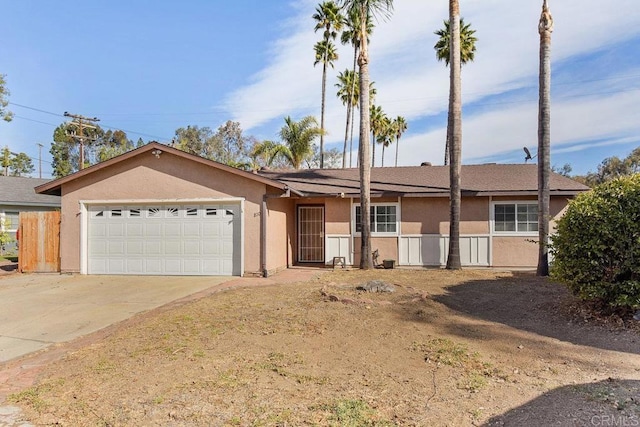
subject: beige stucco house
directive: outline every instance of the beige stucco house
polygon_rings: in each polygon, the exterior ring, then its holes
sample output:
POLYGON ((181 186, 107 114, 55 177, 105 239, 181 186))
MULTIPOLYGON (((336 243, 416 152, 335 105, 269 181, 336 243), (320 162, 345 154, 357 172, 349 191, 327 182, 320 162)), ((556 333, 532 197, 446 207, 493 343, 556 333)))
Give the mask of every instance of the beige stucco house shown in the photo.
MULTIPOLYGON (((334 257, 343 257, 348 265, 359 263, 359 185, 357 169, 338 169, 247 172, 189 154, 161 144, 153 143, 36 188, 39 194, 60 195, 62 201, 61 244, 61 271, 88 274, 224 275, 267 274, 301 263, 332 264, 334 257)), ((537 226, 537 165, 489 165, 462 166, 461 256, 463 265, 483 267, 534 267, 537 262, 537 226)), ((394 259, 398 266, 443 266, 448 249, 449 209, 448 166, 376 168, 372 169, 372 248, 379 251, 379 260, 394 259)), ((551 212, 553 219, 560 215, 570 199, 588 188, 568 178, 553 173, 551 180, 551 212)))

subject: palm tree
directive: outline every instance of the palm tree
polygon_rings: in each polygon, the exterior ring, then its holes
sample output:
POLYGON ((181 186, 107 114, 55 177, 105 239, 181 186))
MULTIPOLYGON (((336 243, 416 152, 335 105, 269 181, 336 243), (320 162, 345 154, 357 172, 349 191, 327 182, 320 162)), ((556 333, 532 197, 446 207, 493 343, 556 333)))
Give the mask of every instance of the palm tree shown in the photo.
POLYGON ((342 29, 343 19, 340 13, 339 7, 332 1, 325 1, 316 8, 316 13, 312 16, 316 23, 314 31, 323 30, 323 39, 315 45, 315 59, 314 66, 319 63, 323 63, 322 88, 321 115, 321 122, 320 127, 322 130, 320 137, 320 168, 324 168, 324 129, 326 90, 326 73, 328 64, 333 67, 333 62, 339 58, 332 41, 336 39, 338 32, 342 29))
POLYGON ((360 18, 359 35, 360 47, 358 59, 360 82, 359 80, 360 94, 360 142, 359 163, 361 211, 361 252, 360 269, 373 269, 373 262, 371 248, 371 227, 369 214, 371 206, 370 193, 370 182, 371 166, 369 160, 370 141, 369 136, 370 130, 369 113, 369 94, 370 83, 369 68, 368 33, 367 32, 369 19, 376 16, 389 17, 393 8, 393 0, 340 0, 341 6, 346 10, 347 14, 358 13, 360 18))
MULTIPOLYGON (((347 116, 345 132, 345 138, 344 142, 342 167, 346 168, 346 158, 347 142, 349 138, 349 131, 352 124, 352 112, 357 105, 359 96, 356 84, 359 78, 358 73, 348 69, 343 72, 339 73, 338 78, 339 82, 335 85, 338 89, 337 96, 347 108, 347 116)), ((350 160, 350 167, 351 165, 351 158, 350 160)))
POLYGON ((543 0, 542 12, 539 22, 540 46, 539 97, 538 128, 538 218, 539 240, 539 253, 537 269, 537 275, 546 277, 549 273, 548 256, 549 215, 550 193, 549 187, 550 165, 550 95, 551 73, 550 59, 551 43, 551 34, 553 30, 553 19, 549 11, 547 0, 543 0))
POLYGON ((382 120, 380 127, 379 134, 377 140, 382 146, 381 167, 384 167, 385 153, 385 148, 389 146, 392 143, 396 133, 395 126, 395 121, 391 120, 385 115, 382 120))
POLYGON ((401 137, 408 128, 408 125, 404 117, 398 116, 394 121, 394 127, 396 134, 395 133, 396 143, 395 164, 396 168, 398 164, 398 153, 399 141, 401 137))
MULTIPOLYGON (((463 18, 460 19, 460 44, 461 66, 474 60, 477 39, 475 36, 475 30, 471 30, 471 24, 465 24, 463 18)), ((449 20, 444 20, 444 28, 433 33, 440 37, 434 47, 438 61, 445 61, 445 65, 449 67, 450 55, 450 51, 449 47, 450 43, 450 27, 449 20)), ((444 164, 447 165, 449 161, 449 140, 446 139, 444 160, 444 164)))
MULTIPOLYGON (((344 18, 343 26, 346 28, 342 33, 341 38, 341 43, 345 45, 350 43, 353 47, 353 73, 359 78, 352 80, 352 92, 356 94, 359 92, 358 83, 360 79, 356 70, 358 53, 360 48, 360 20, 359 9, 355 8, 350 10, 344 18)), ((353 133, 355 109, 351 108, 347 113, 347 127, 350 127, 350 156, 349 167, 352 167, 352 153, 353 133)), ((373 25, 368 15, 366 24, 367 28, 366 32, 368 37, 373 32, 373 25)), ((358 98, 355 98, 355 105, 357 109, 358 98)))
POLYGON ((375 161, 376 143, 378 142, 376 136, 381 134, 384 129, 383 127, 386 116, 381 107, 373 105, 372 104, 370 114, 370 124, 372 136, 373 145, 372 150, 372 167, 375 167, 375 161))
POLYGON ((460 218, 461 196, 460 179, 461 163, 462 127, 461 75, 461 58, 460 47, 461 43, 460 32, 459 0, 449 0, 450 43, 450 89, 447 134, 447 138, 450 143, 449 151, 450 159, 450 217, 449 248, 446 269, 461 269, 460 250, 460 218))
POLYGON ((293 168, 300 169, 303 162, 311 157, 313 153, 313 143, 315 139, 323 133, 315 118, 311 116, 307 116, 296 122, 289 116, 285 118, 285 126, 281 127, 280 136, 284 144, 280 150, 282 155, 286 158, 293 168))

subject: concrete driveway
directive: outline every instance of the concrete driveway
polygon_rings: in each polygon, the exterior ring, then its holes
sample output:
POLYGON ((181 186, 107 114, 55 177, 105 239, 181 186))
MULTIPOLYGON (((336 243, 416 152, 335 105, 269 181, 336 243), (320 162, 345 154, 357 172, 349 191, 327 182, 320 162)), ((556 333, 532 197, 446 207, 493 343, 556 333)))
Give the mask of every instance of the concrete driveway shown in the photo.
POLYGON ((178 277, 136 276, 99 276, 24 274, 15 274, 0 277, 0 363, 47 347, 53 344, 65 342, 96 331, 140 313, 152 309, 237 278, 233 277, 178 277))

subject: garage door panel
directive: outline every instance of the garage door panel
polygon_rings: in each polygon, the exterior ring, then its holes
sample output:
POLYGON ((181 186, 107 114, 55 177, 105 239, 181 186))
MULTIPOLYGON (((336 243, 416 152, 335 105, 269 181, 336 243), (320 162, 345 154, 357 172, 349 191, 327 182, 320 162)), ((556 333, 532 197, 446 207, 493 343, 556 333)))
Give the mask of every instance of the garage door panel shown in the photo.
POLYGON ((170 255, 180 255, 182 251, 181 252, 182 242, 179 240, 172 240, 168 241, 164 241, 164 253, 170 255))
POLYGON ((133 223, 126 224, 126 233, 127 237, 143 237, 144 235, 144 226, 141 222, 137 221, 133 223))
POLYGON ((124 246, 125 248, 125 242, 121 240, 120 241, 114 240, 110 240, 108 243, 108 252, 109 256, 118 256, 123 257, 125 254, 124 246))
POLYGON ((102 256, 106 256, 107 252, 107 241, 105 240, 96 240, 90 245, 89 250, 89 255, 92 256, 97 257, 102 256))
POLYGON ((128 240, 126 243, 126 254, 129 256, 142 256, 144 253, 144 242, 141 240, 128 240))
POLYGON ((162 242, 158 240, 154 241, 145 241, 144 244, 144 254, 147 255, 151 256, 156 255, 161 255, 162 253, 162 242))
POLYGON ((166 206, 157 205, 145 207, 131 205, 108 208, 89 208, 88 239, 88 269, 90 274, 190 275, 228 275, 240 273, 240 205, 166 206))
POLYGON ((181 237, 182 233, 182 224, 177 222, 166 222, 165 224, 164 237, 171 238, 177 238, 181 237))

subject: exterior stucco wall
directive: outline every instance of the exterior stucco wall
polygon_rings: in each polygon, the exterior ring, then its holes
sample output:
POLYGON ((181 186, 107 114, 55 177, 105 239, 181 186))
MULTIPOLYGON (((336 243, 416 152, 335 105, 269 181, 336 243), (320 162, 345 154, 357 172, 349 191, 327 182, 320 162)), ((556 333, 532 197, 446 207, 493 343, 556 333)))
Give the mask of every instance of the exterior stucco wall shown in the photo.
POLYGON ((329 199, 325 199, 325 230, 326 234, 337 234, 346 235, 350 234, 350 222, 351 218, 350 211, 351 204, 349 199, 339 198, 331 198, 329 199))
POLYGON ((80 272, 80 241, 81 223, 79 202, 93 200, 116 200, 219 199, 244 196, 244 230, 245 240, 244 267, 245 273, 256 273, 260 271, 260 244, 256 244, 261 231, 260 209, 263 196, 267 190, 267 185, 176 156, 165 152, 158 159, 149 153, 143 153, 69 182, 62 186, 61 253, 61 271, 66 272, 80 272))
POLYGON ((531 240, 537 240, 537 237, 507 237, 493 236, 493 267, 534 267, 537 265, 538 253, 538 245, 531 240))
MULTIPOLYGON (((293 202, 289 199, 268 199, 267 208, 267 236, 266 267, 268 272, 272 273, 291 266, 292 240, 295 240, 294 236, 290 231, 289 218, 295 217, 294 213, 293 202)), ((259 239, 252 239, 254 245, 259 239)))
MULTIPOLYGON (((371 237, 371 246, 372 252, 378 250, 379 255, 377 260, 379 264, 382 264, 383 260, 396 260, 396 265, 399 258, 398 255, 398 237, 371 237)), ((354 237, 354 248, 355 252, 354 257, 354 265, 359 267, 361 256, 361 237, 354 237)))
MULTIPOLYGON (((401 207, 402 217, 401 234, 449 234, 449 200, 445 198, 403 198, 401 207)), ((489 201, 488 197, 469 198, 469 197, 462 198, 460 230, 460 234, 489 234, 489 201)))

